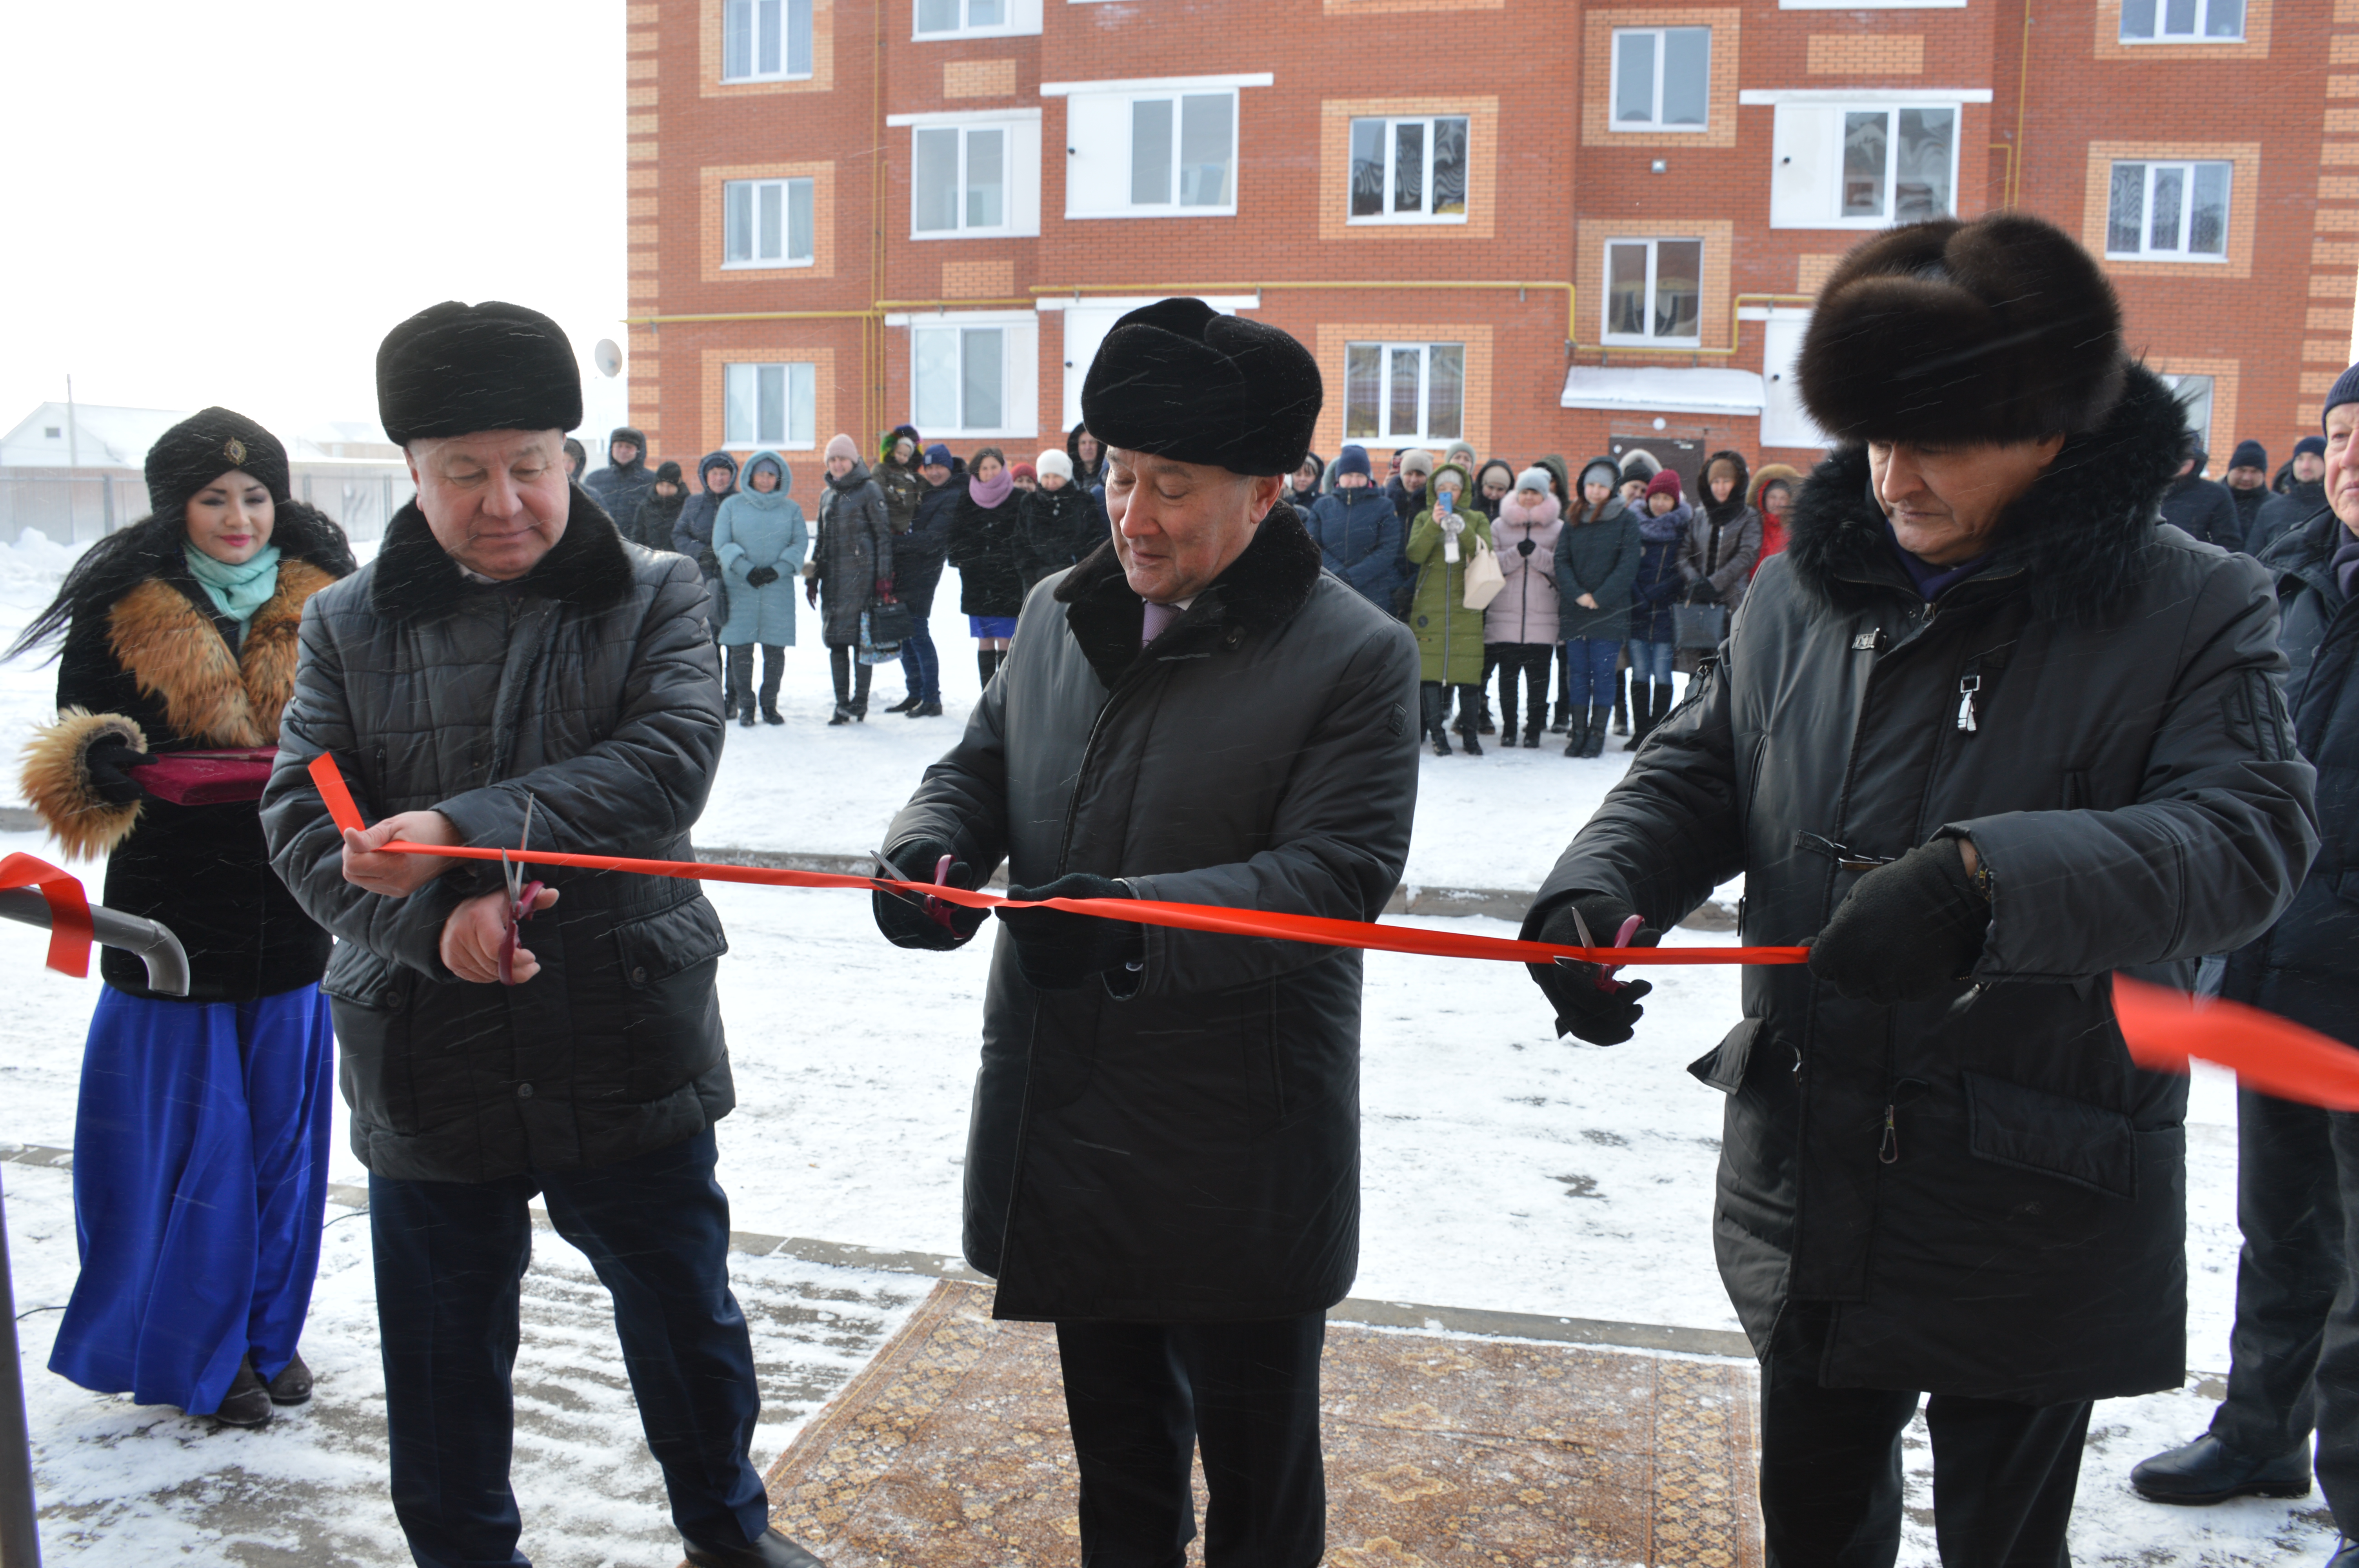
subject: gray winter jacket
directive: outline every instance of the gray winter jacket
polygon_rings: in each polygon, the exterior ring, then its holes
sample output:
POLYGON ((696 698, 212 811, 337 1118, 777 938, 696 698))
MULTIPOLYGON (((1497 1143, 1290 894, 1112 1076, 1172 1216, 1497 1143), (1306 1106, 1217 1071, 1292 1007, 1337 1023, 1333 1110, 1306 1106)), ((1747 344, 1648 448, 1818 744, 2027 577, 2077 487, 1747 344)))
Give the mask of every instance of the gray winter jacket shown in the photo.
POLYGON ((1716 527, 1706 506, 1701 500, 1693 504, 1688 535, 1681 544, 1678 568, 1690 587, 1707 578, 1718 596, 1718 601, 1734 611, 1745 600, 1763 543, 1763 525, 1758 513, 1747 505, 1716 527))
MULTIPOLYGON (((1006 665, 986 688, 959 744, 929 771, 886 835, 890 850, 927 838, 950 843, 980 877, 1005 860, 1014 883, 1034 886, 1078 871, 1126 879, 1139 897, 1361 920, 1378 915, 1406 860, 1417 783, 1417 650, 1407 630, 1330 574, 1291 508, 1277 507, 1240 558, 1145 651, 1141 609, 1108 545, 1030 593, 1006 665)), ((1320 1311, 1345 1295, 1357 1266, 1360 954, 1352 951, 1148 926, 1136 989, 1119 1000, 1103 985, 1044 994, 1027 985, 1004 935, 994 956, 965 1172, 964 1251, 974 1267, 997 1278, 996 1316, 1166 1322, 1266 1319, 1320 1311)))
POLYGON ((856 646, 860 641, 860 616, 875 600, 875 583, 893 578, 894 538, 884 496, 864 465, 857 463, 842 481, 823 473, 818 526, 810 569, 821 592, 823 643, 830 646, 856 646))
POLYGON ((2177 464, 2180 411, 2157 376, 2133 368, 2123 400, 2100 431, 2073 438, 2024 499, 1989 568, 1924 604, 1868 495, 1865 454, 1853 448, 1821 463, 1791 510, 1788 550, 1763 567, 1720 657, 1654 733, 1545 883, 1526 931, 1571 893, 1602 889, 1665 926, 1743 872, 1742 940, 1761 946, 1808 943, 1871 865, 1943 835, 1970 836, 1994 879, 1993 916, 1971 989, 1890 1008, 1843 999, 1797 966, 1745 969, 1743 1018, 1691 1072, 1728 1096, 1712 1233, 1724 1283, 1758 1349, 1788 1299, 1832 1303, 1822 1382, 2047 1404, 2178 1387, 2184 1358, 2184 1078, 2136 1069, 2114 1022, 2108 979, 2118 969, 2190 988, 2197 958, 2245 943, 2285 909, 2315 848, 2311 770, 2287 744, 2275 602, 2260 568, 2154 523, 2156 503, 2177 464))
POLYGON ((278 761, 260 809, 274 867, 309 914, 340 938, 327 972, 355 1154, 375 1174, 463 1183, 613 1163, 700 1134, 734 1103, 713 979, 726 943, 715 911, 692 881, 534 867, 562 897, 524 928, 541 972, 516 989, 460 982, 440 960, 439 934, 458 902, 501 886, 497 863, 462 861, 405 900, 381 897, 342 879, 340 837, 305 769, 314 755, 332 752, 368 819, 415 809, 440 810, 471 846, 517 846, 531 799, 531 848, 686 860, 723 738, 717 657, 704 622, 705 589, 692 560, 627 545, 578 489, 564 536, 518 585, 482 585, 463 579, 413 503, 392 519, 378 558, 313 599, 304 613, 295 694, 282 719, 278 761))

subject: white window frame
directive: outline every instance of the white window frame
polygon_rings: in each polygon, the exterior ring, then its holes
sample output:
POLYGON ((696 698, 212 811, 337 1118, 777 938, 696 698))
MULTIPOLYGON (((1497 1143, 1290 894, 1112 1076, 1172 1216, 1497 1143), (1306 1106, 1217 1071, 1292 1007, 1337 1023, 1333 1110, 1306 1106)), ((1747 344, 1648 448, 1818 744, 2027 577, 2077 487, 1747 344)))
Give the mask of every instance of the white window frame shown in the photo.
POLYGON ((814 44, 812 15, 816 0, 723 0, 722 82, 799 81, 812 79, 814 44), (766 20, 781 34, 776 40, 778 70, 764 70, 759 64, 759 45, 766 20), (733 40, 741 27, 753 29, 755 36, 745 44, 747 70, 732 71, 733 40), (793 68, 798 41, 803 63, 800 70, 793 68))
POLYGON ((1354 191, 1346 188, 1346 222, 1353 226, 1462 224, 1468 222, 1473 157, 1472 113, 1439 113, 1422 115, 1353 116, 1347 135, 1346 181, 1356 180, 1357 157, 1350 151, 1361 124, 1380 124, 1384 153, 1383 192, 1384 211, 1365 216, 1350 211, 1354 191), (1437 123, 1457 121, 1464 126, 1463 170, 1468 189, 1462 190, 1459 212, 1443 214, 1427 211, 1402 212, 1392 211, 1397 170, 1397 126, 1415 124, 1425 126, 1420 188, 1430 207, 1432 193, 1437 123))
MULTIPOLYGON (((959 311, 887 314, 885 325, 907 329, 908 336, 909 421, 926 433, 928 439, 1031 440, 1038 436, 1038 316, 1036 310, 1014 311, 959 311), (919 364, 925 333, 963 332, 991 329, 1001 330, 1002 424, 995 427, 920 423, 916 416, 919 402, 919 364)), ((962 374, 966 344, 962 337, 958 346, 962 374)))
POLYGON ((1704 238, 1700 235, 1687 235, 1609 237, 1604 243, 1600 332, 1600 342, 1606 345, 1673 349, 1700 347, 1703 309, 1701 280, 1704 238), (1694 243, 1698 246, 1696 333, 1684 336, 1658 336, 1648 333, 1632 334, 1613 332, 1609 327, 1614 304, 1612 254, 1615 246, 1645 245, 1647 252, 1647 278, 1644 314, 1649 323, 1655 319, 1658 279, 1658 248, 1664 243, 1694 243))
MULTIPOLYGON (((1135 218, 1176 219, 1234 217, 1245 168, 1241 133, 1241 90, 1273 85, 1273 73, 1257 73, 1042 82, 1039 91, 1043 98, 1067 98, 1064 130, 1066 181, 1064 217, 1069 221, 1135 218), (1182 206, 1176 202, 1134 206, 1130 201, 1132 103, 1140 99, 1185 97, 1220 92, 1232 93, 1230 202, 1223 206, 1182 206)), ((1175 195, 1179 137, 1174 127, 1175 195)))
POLYGON ((2128 46, 2242 43, 2246 40, 2251 0, 2122 0, 2118 42, 2128 46), (2232 34, 2216 34, 2207 31, 2214 10, 2234 6, 2237 29, 2232 34), (2165 31, 2171 19, 2169 12, 2184 5, 2193 20, 2193 30, 2184 33, 2165 31), (2142 35, 2130 33, 2134 15, 2144 13, 2155 30, 2142 35))
MULTIPOLYGON (((815 202, 815 180, 804 178, 724 181, 723 191, 723 269, 727 270, 784 270, 815 265, 816 231, 819 219, 815 202), (742 190, 749 207, 758 204, 763 188, 776 188, 778 193, 781 253, 777 259, 750 255, 745 259, 730 259, 730 248, 734 236, 734 209, 742 190), (798 257, 791 254, 795 187, 801 186, 804 203, 808 211, 810 253, 798 257)), ((755 225, 755 215, 749 211, 747 218, 749 232, 755 225)))
POLYGON ((1658 134, 1702 134, 1710 129, 1711 110, 1712 27, 1616 27, 1613 29, 1609 49, 1610 68, 1607 103, 1607 125, 1610 132, 1658 134), (1672 124, 1662 121, 1663 86, 1668 65, 1665 35, 1674 31, 1702 31, 1706 36, 1705 71, 1705 120, 1692 124, 1672 124), (1622 75, 1621 41, 1625 35, 1651 34, 1656 39, 1651 92, 1652 117, 1645 121, 1625 121, 1619 117, 1622 75))
POLYGON ((909 237, 914 241, 940 241, 984 237, 1038 236, 1039 217, 1040 112, 1035 108, 995 111, 915 114, 887 116, 888 128, 908 128, 911 134, 908 147, 910 178, 909 237), (958 141, 960 166, 957 209, 958 226, 949 229, 919 230, 918 161, 919 132, 949 129, 965 130, 1006 128, 1006 132, 1003 224, 990 227, 969 226, 964 172, 969 143, 962 133, 958 141))
POLYGON ((1465 371, 1465 342, 1446 341, 1429 342, 1354 341, 1345 345, 1345 368, 1343 409, 1346 441, 1386 449, 1433 445, 1462 439, 1467 410, 1467 382, 1465 371), (1373 348, 1378 351, 1381 369, 1375 432, 1356 435, 1351 432, 1350 367, 1353 351, 1373 348), (1459 351, 1461 398, 1458 432, 1431 431, 1432 350, 1455 349, 1459 351), (1395 354, 1403 351, 1419 352, 1419 429, 1404 431, 1388 428, 1392 415, 1391 381, 1395 354))
POLYGON ((2108 259, 2181 263, 2200 265, 2226 264, 2229 231, 2235 196, 2233 162, 2220 159, 2119 158, 2107 165, 2106 255, 2108 259), (2215 168, 2222 172, 2225 189, 2221 226, 2221 249, 2215 253, 2190 252, 2183 248, 2193 221, 2193 194, 2197 170, 2215 168), (2140 249, 2127 251, 2114 249, 2112 241, 2114 170, 2125 165, 2139 166, 2144 172, 2137 228, 2140 249), (2181 249, 2154 249, 2150 245, 2154 192, 2158 172, 2168 169, 2182 172, 2180 224, 2181 249))
MULTIPOLYGON (((723 364, 723 449, 735 451, 776 450, 795 451, 816 449, 816 365, 814 362, 783 361, 731 362, 723 364), (738 400, 733 396, 747 380, 756 382, 756 393, 758 399, 758 373, 767 370, 779 371, 782 440, 763 440, 758 427, 742 440, 732 426, 738 400)), ((758 422, 758 402, 753 417, 758 422)))
POLYGON ((2201 449, 2209 452, 2212 427, 2215 420, 2217 406, 2215 400, 2219 390, 2218 378, 2209 373, 2158 373, 2181 407, 2189 430, 2197 437, 2201 449), (2199 406, 2202 416, 2200 424, 2192 416, 2199 406))
POLYGON ((954 0, 961 22, 954 27, 920 30, 920 23, 929 0, 910 0, 911 41, 924 43, 958 39, 1039 35, 1043 30, 1043 8, 1040 0, 997 0, 1003 21, 976 25, 968 21, 978 0, 954 0))
POLYGON ((1899 168, 1891 145, 1900 110, 1942 110, 1951 114, 1949 177, 1950 215, 1956 213, 1965 128, 1964 105, 1990 102, 1988 90, 1915 90, 1867 92, 1839 90, 1747 90, 1740 93, 1740 105, 1773 105, 1777 111, 1771 141, 1771 229, 1879 230, 1902 221, 1892 215, 1899 168), (1875 216, 1846 216, 1842 212, 1843 144, 1848 115, 1879 111, 1887 114, 1887 153, 1883 196, 1885 211, 1875 216))

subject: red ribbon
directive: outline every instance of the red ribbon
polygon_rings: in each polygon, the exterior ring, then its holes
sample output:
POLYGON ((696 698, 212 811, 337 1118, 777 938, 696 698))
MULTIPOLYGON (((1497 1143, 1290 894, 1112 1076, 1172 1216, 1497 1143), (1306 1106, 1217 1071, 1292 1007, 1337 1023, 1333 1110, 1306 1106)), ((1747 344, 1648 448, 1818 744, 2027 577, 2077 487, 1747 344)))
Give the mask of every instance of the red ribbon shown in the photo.
POLYGON ((2199 1002, 2188 994, 2116 975, 2114 984, 2114 1012, 2133 1060, 2147 1069, 2187 1074, 2192 1057, 2234 1069, 2244 1086, 2274 1097, 2336 1110, 2359 1110, 2359 1052, 2328 1036, 2262 1010, 2225 1000, 2199 1002))
POLYGON ((47 967, 77 979, 87 978, 94 931, 85 892, 78 878, 31 855, 11 852, 0 860, 0 889, 33 887, 47 902, 51 919, 47 967))
MULTIPOLYGON (((425 846, 397 840, 381 847, 387 851, 541 865, 767 886, 893 891, 927 894, 970 908, 1045 907, 1144 925, 1417 955, 1536 963, 1568 957, 1585 962, 1624 965, 1789 965, 1808 962, 1806 947, 1582 947, 1330 918, 1136 899, 1066 899, 1019 901, 930 883, 790 870, 669 861, 538 850, 527 854, 487 848, 425 846)), ((309 767, 338 827, 363 830, 365 824, 332 756, 321 752, 309 767)))

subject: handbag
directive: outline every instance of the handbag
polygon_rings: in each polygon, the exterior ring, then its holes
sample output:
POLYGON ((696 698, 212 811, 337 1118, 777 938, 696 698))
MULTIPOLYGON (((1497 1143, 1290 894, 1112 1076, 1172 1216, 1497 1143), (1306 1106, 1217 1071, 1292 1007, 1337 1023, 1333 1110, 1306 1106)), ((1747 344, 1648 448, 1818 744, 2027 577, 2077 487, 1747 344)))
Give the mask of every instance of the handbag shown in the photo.
POLYGON ((1727 634, 1728 607, 1719 604, 1694 604, 1682 600, 1672 607, 1675 648, 1717 650, 1727 634))
POLYGON ((1504 588, 1504 574, 1489 544, 1479 535, 1475 535, 1473 553, 1465 568, 1463 602, 1467 610, 1479 611, 1484 610, 1504 588))
POLYGON ((871 639, 879 645, 886 643, 897 644, 908 639, 916 631, 915 617, 908 605, 890 600, 873 604, 867 612, 866 630, 871 639))
POLYGON ((902 639, 908 632, 906 606, 880 604, 861 612, 859 645, 855 654, 859 663, 869 666, 896 662, 900 658, 902 639), (888 610, 900 610, 904 622, 901 637, 883 638, 877 629, 880 619, 888 610))

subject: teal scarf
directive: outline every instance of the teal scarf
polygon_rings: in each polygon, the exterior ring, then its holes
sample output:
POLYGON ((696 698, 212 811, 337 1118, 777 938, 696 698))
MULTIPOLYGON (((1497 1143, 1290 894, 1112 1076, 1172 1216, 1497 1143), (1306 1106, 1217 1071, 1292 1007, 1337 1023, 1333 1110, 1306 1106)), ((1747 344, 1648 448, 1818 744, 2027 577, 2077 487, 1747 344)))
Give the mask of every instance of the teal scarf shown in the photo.
POLYGON ((182 550, 190 570, 222 614, 243 628, 276 591, 280 551, 275 545, 266 545, 246 562, 239 565, 226 564, 185 543, 182 550))

